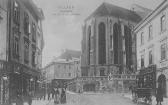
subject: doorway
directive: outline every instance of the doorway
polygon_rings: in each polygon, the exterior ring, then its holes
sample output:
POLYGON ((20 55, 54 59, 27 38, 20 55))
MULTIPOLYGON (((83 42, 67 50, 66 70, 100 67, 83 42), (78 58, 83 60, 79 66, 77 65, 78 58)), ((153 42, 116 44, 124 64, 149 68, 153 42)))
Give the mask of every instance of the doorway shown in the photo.
POLYGON ((166 97, 167 96, 166 91, 166 76, 163 74, 161 74, 158 78, 158 86, 159 88, 160 86, 163 91, 163 96, 166 97))

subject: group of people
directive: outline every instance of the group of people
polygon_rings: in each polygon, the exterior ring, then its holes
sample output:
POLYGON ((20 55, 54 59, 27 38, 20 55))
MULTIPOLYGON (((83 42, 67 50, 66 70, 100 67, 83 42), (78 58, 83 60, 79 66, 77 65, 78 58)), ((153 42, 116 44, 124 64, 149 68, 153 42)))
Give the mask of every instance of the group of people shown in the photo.
MULTIPOLYGON (((155 105, 163 105, 161 103, 163 102, 163 98, 164 94, 163 89, 159 86, 156 90, 156 94, 155 97, 156 95, 156 100, 157 104, 155 105)), ((129 89, 132 93, 132 96, 135 92, 135 87, 131 86, 130 85, 129 89)))
POLYGON ((62 104, 66 103, 66 89, 64 88, 54 88, 50 91, 48 91, 48 100, 52 99, 50 98, 54 99, 54 103, 57 104, 61 103, 62 104), (51 95, 52 95, 52 96, 51 97, 51 95))
POLYGON ((21 92, 17 91, 16 95, 15 99, 16 97, 15 103, 16 101, 16 105, 23 105, 25 101, 26 103, 27 101, 28 105, 32 105, 32 93, 30 92, 28 92, 24 95, 21 94, 21 92))

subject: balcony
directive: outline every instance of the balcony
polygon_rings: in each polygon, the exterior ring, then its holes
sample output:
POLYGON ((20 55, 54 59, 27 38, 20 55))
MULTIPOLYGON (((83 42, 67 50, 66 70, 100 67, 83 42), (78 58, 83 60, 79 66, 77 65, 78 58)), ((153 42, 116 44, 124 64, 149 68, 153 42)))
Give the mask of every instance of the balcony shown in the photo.
POLYGON ((78 82, 93 81, 108 81, 119 80, 120 81, 129 80, 133 81, 136 80, 136 75, 134 74, 112 74, 114 75, 106 76, 99 76, 93 77, 95 76, 89 77, 87 76, 79 77, 72 79, 70 83, 78 82))

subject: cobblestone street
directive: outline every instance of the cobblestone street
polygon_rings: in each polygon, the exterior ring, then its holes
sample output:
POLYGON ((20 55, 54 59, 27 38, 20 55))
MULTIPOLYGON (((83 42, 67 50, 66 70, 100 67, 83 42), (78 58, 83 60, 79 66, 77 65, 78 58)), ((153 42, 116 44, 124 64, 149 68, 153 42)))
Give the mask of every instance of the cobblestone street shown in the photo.
MULTIPOLYGON (((67 104, 65 105, 136 105, 128 98, 124 97, 120 94, 117 94, 113 93, 115 94, 103 93, 105 94, 101 93, 92 93, 76 94, 69 94, 68 92, 67 97, 67 104)), ((48 104, 50 105, 54 105, 54 102, 52 101, 48 104)))

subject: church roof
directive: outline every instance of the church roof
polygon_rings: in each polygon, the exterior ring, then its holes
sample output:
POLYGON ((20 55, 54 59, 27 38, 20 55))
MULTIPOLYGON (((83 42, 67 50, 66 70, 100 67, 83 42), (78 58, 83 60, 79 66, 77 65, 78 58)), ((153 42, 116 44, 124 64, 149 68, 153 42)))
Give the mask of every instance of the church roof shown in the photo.
POLYGON ((141 21, 141 17, 134 12, 132 11, 118 6, 104 2, 105 3, 102 3, 89 17, 85 20, 87 20, 93 17, 102 16, 113 16, 115 17, 124 19, 129 20, 136 22, 140 22, 141 21))

